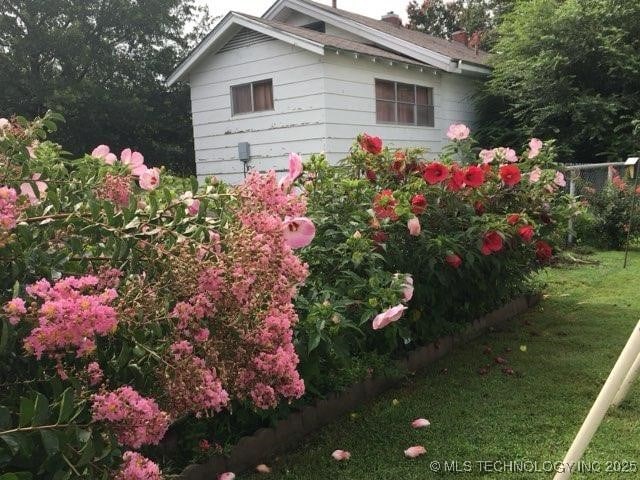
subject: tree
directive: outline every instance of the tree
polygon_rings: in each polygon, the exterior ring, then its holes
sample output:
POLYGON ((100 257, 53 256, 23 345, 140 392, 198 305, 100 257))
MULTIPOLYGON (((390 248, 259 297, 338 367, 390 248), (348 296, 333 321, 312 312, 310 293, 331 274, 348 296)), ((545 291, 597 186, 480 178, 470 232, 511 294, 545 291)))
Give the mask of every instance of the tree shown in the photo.
POLYGON ((164 165, 178 172, 191 173, 193 168, 192 132, 188 89, 184 85, 169 89, 164 86, 164 79, 209 23, 208 11, 196 6, 195 0, 0 0, 0 116, 21 115, 32 117, 49 109, 62 113, 68 125, 53 137, 76 153, 88 152, 97 144, 106 143, 115 148, 133 147, 144 153, 149 164, 164 165), (194 24, 198 27, 185 35, 186 27, 194 24))
POLYGON ((477 32, 479 39, 479 47, 488 50, 495 42, 495 28, 503 14, 511 10, 515 0, 455 0, 451 2, 446 2, 442 0, 424 0, 420 5, 417 0, 412 0, 407 7, 410 28, 418 30, 436 36, 450 39, 453 32, 463 30, 471 35, 477 32))
POLYGON ((638 133, 634 128, 640 117, 640 3, 611 0, 534 0, 518 3, 514 10, 505 16, 498 30, 500 37, 494 49, 493 61, 494 65, 493 75, 486 87, 485 98, 503 98, 499 121, 513 124, 522 141, 529 135, 556 139, 567 160, 582 162, 619 160, 638 150, 638 133))

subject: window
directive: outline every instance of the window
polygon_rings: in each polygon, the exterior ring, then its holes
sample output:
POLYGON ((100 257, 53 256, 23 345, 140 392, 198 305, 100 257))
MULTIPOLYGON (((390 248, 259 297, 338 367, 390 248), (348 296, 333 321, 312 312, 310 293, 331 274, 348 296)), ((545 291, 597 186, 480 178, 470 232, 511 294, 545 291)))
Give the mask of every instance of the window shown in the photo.
POLYGON ((232 107, 232 111, 234 115, 244 113, 273 110, 273 90, 272 79, 265 80, 231 87, 232 107))
POLYGON ((378 123, 389 123, 405 125, 434 126, 433 88, 382 80, 375 80, 376 106, 376 119, 378 123))

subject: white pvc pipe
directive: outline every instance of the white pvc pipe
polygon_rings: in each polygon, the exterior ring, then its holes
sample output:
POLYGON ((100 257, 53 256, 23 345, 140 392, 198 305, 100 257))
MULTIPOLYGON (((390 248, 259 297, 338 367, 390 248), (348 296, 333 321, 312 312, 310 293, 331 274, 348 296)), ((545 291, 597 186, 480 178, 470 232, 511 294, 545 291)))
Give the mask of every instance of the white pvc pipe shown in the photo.
POLYGON ((622 385, 613 400, 612 406, 617 407, 625 400, 627 396, 632 385, 640 375, 640 356, 639 354, 629 372, 625 378, 622 385))
POLYGON ((614 398, 620 389, 634 362, 640 353, 640 320, 630 336, 614 367, 582 425, 562 463, 558 468, 553 480, 564 480, 569 479, 606 414, 614 398))

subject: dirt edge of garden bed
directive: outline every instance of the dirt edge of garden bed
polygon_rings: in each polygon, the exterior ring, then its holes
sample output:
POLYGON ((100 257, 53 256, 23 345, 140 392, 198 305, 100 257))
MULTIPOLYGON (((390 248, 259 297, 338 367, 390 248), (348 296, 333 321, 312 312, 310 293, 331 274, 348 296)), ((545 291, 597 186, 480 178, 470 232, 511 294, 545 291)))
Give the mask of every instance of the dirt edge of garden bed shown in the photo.
MULTIPOLYGON (((253 435, 242 437, 227 456, 217 455, 209 459, 206 463, 189 465, 177 478, 181 480, 213 480, 221 473, 231 471, 237 474, 254 469, 258 464, 265 463, 276 455, 287 451, 299 443, 304 437, 373 399, 380 394, 399 384, 403 378, 378 377, 359 382, 341 392, 331 394, 277 422, 274 427, 258 429, 253 435)), ((533 294, 519 297, 497 309, 470 323, 463 332, 442 337, 427 345, 416 349, 397 362, 399 369, 410 372, 416 372, 426 367, 450 352, 454 346, 468 342, 478 337, 490 329, 524 312, 539 303, 542 294, 533 294)))

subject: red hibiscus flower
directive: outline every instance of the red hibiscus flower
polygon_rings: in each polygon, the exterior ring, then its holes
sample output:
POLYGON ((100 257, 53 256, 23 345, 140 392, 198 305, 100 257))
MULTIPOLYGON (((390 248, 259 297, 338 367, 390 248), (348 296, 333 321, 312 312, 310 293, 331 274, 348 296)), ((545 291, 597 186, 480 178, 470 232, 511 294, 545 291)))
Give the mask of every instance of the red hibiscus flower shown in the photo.
POLYGON ((427 205, 427 201, 423 194, 417 194, 412 197, 411 202, 411 212, 416 215, 423 214, 426 209, 427 205))
POLYGON ((520 215, 518 214, 511 214, 507 215, 507 223, 510 225, 516 225, 520 220, 520 215))
POLYGON ((365 133, 360 136, 359 143, 362 149, 369 153, 376 155, 382 151, 382 141, 380 137, 368 135, 369 134, 365 133))
POLYGON ((424 167, 423 176, 424 180, 428 183, 432 185, 442 182, 447 178, 448 174, 448 170, 446 166, 438 162, 433 162, 428 164, 424 167))
POLYGON ((455 269, 458 269, 462 263, 462 259, 456 254, 450 254, 445 257, 445 259, 448 265, 455 269))
POLYGON ((365 173, 366 178, 370 181, 370 182, 375 183, 377 179, 377 175, 376 175, 375 171, 371 170, 372 169, 367 169, 365 173))
POLYGON ((481 252, 485 255, 489 255, 496 252, 502 250, 503 246, 503 238, 498 232, 494 231, 490 231, 484 234, 483 243, 481 248, 481 252))
POLYGON ((520 182, 521 176, 520 170, 517 165, 510 164, 500 166, 500 177, 504 183, 508 186, 513 186, 520 182))
POLYGON ((482 163, 479 168, 486 174, 490 173, 492 169, 491 164, 489 163, 482 163))
POLYGON ((478 201, 474 202, 474 207, 475 213, 479 216, 483 215, 485 211, 485 207, 483 203, 481 201, 478 201))
POLYGON ((380 244, 384 243, 388 239, 388 235, 383 231, 382 230, 378 230, 372 234, 372 239, 376 244, 380 244))
POLYGON ((380 219, 389 218, 394 221, 398 219, 395 209, 397 205, 397 200, 393 196, 393 191, 388 189, 383 190, 374 197, 374 203, 373 207, 376 217, 380 219))
POLYGON ((482 169, 477 166, 473 165, 468 167, 464 170, 464 183, 469 187, 475 188, 481 186, 484 182, 484 173, 482 169))
POLYGON ((536 249, 536 256, 540 262, 544 262, 548 261, 552 257, 553 251, 551 246, 546 242, 542 240, 538 240, 535 245, 536 249))
POLYGON ((530 225, 525 225, 521 227, 520 227, 518 231, 519 236, 520 236, 525 243, 527 243, 531 242, 535 232, 533 227, 530 225))
POLYGON ((450 173, 452 173, 447 183, 447 189, 455 192, 461 190, 464 186, 464 172, 456 165, 452 165, 450 173))

